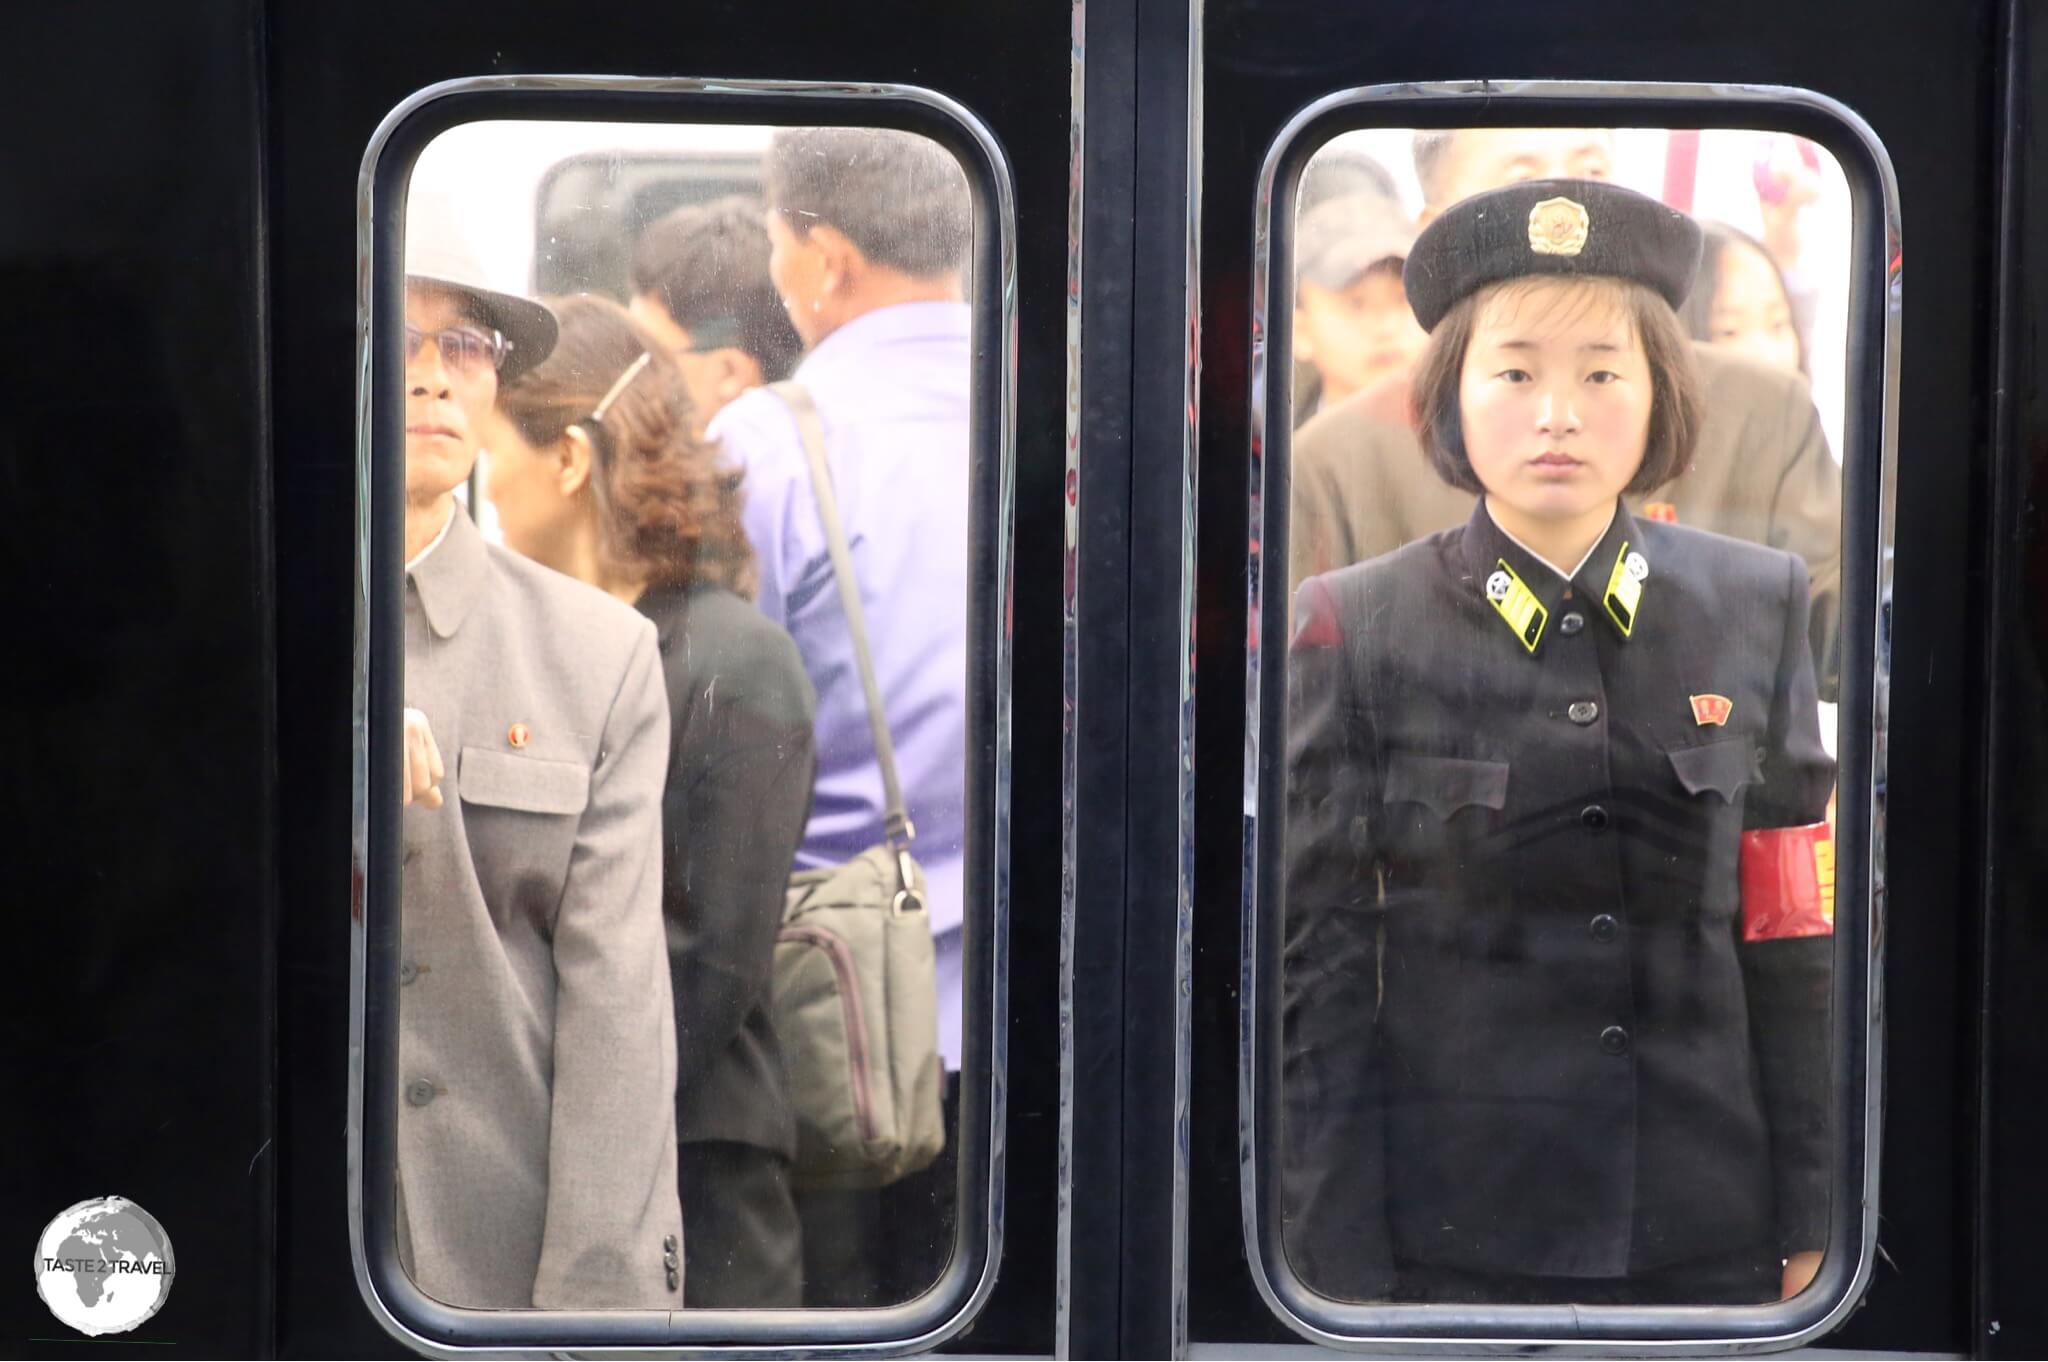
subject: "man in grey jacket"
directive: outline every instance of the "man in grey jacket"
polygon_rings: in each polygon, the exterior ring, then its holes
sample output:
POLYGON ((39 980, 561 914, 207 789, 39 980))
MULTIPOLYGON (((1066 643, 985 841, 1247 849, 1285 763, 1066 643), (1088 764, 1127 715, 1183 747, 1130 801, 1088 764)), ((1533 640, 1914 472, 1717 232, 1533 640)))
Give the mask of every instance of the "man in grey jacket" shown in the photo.
POLYGON ((682 1302, 674 1104, 676 1050, 662 916, 660 803, 668 754, 668 715, 653 625, 621 601, 486 542, 453 494, 476 462, 478 429, 501 380, 541 361, 555 342, 555 318, 538 303, 479 287, 473 261, 425 220, 408 240, 406 306, 405 782, 398 1179, 400 1259, 423 1292, 454 1305, 481 1308, 677 1308, 682 1302))

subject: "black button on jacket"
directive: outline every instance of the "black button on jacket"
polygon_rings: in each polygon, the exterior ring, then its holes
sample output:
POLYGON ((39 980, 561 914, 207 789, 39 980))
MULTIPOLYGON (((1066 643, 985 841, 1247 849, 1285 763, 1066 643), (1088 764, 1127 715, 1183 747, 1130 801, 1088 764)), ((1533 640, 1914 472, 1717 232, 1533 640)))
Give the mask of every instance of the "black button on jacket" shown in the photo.
POLYGON ((1826 1220, 1829 937, 1741 943, 1738 860, 1743 830, 1821 822, 1835 773, 1819 735, 1804 563, 1791 554, 1632 517, 1623 509, 1570 584, 1501 534, 1482 504, 1465 525, 1302 585, 1289 661, 1282 1122, 1285 1241, 1292 1266, 1315 1290, 1369 1300, 1434 1265, 1465 1272, 1608 1279, 1753 1248, 1761 1255, 1822 1247, 1826 1220), (1487 599, 1487 583, 1505 562, 1549 612, 1533 652, 1487 599), (1641 553, 1649 567, 1627 636, 1602 601, 1625 553, 1641 553), (1724 724, 1696 718, 1696 694, 1730 700, 1724 724), (1589 617, 1574 634, 1558 627, 1567 610, 1589 617))

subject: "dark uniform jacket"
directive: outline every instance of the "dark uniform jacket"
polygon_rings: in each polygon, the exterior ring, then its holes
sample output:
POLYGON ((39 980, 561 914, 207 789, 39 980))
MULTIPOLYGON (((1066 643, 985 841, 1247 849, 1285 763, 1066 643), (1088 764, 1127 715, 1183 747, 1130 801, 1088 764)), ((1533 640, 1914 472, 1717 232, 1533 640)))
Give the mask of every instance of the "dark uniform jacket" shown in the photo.
MULTIPOLYGON (((1824 699, 1834 698, 1838 665, 1841 468, 1830 453, 1807 384, 1801 377, 1704 345, 1693 346, 1706 412, 1691 465, 1680 477, 1653 493, 1627 498, 1638 514, 1651 505, 1678 523, 1793 552, 1805 561, 1812 586, 1811 635, 1824 699)), ((1292 436, 1289 594, 1310 576, 1374 558, 1466 519, 1472 495, 1452 488, 1432 473, 1408 418, 1408 383, 1397 378, 1317 413, 1292 436)))
POLYGON ((1743 830, 1822 821, 1834 773, 1820 740, 1806 631, 1807 575, 1798 557, 1690 529, 1634 520, 1624 508, 1570 584, 1500 533, 1482 503, 1462 526, 1303 585, 1290 657, 1285 902, 1283 1181, 1289 1259, 1312 1288, 1372 1300, 1431 1265, 1467 1273, 1613 1278, 1754 1248, 1759 1257, 1822 1246, 1826 1214, 1829 937, 1740 943, 1738 853, 1743 830), (1518 576, 1547 612, 1532 649, 1487 598, 1488 580, 1504 570, 1518 576), (1629 553, 1648 564, 1627 637, 1602 603, 1629 553), (1696 718, 1694 695, 1730 701, 1720 725, 1696 718))
POLYGON ((649 589, 636 604, 656 625, 669 706, 672 747, 663 804, 663 901, 678 1036, 677 1099, 678 1142, 733 1141, 793 1156, 795 1132, 783 1063, 767 1009, 775 941, 794 855, 809 815, 814 769, 814 694, 790 636, 747 602, 721 587, 649 589))

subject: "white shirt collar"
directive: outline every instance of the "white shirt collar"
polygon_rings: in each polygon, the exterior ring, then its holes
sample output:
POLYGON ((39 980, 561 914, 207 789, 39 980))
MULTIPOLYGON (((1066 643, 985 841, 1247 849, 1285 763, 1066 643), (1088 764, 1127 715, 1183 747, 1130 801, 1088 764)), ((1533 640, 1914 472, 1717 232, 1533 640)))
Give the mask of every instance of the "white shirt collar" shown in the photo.
POLYGON ((1619 506, 1610 509, 1609 519, 1577 564, 1568 571, 1551 562, 1504 528, 1491 512, 1490 501, 1486 505, 1487 515, 1501 534, 1530 556, 1568 582, 1573 580, 1595 553, 1611 528, 1619 506))
POLYGON ((404 570, 409 574, 428 558, 446 539, 455 519, 455 508, 451 500, 449 513, 442 527, 433 540, 415 556, 405 563, 404 570))

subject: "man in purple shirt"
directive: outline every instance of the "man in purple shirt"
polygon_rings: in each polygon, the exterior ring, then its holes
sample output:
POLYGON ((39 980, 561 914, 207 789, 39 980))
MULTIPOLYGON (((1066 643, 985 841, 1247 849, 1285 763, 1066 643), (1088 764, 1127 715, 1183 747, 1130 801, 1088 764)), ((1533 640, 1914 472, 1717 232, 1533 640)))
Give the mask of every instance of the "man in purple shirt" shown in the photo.
MULTIPOLYGON (((877 675, 927 890, 937 956, 939 1043, 946 1067, 949 1120, 957 1108, 952 1072, 960 1063, 970 458, 970 312, 961 290, 973 211, 964 173, 942 147, 913 133, 821 127, 779 131, 764 162, 771 278, 809 353, 792 377, 813 396, 859 588, 877 675)), ((756 389, 723 408, 708 432, 746 472, 745 523, 760 560, 759 607, 793 636, 818 695, 816 797, 797 865, 834 865, 883 840, 884 797, 861 687, 795 419, 775 394, 756 389)), ((806 1305, 872 1305, 904 1300, 932 1285, 950 1247, 952 1135, 947 1156, 925 1172, 874 1194, 832 1194, 805 1198, 806 1305)))

